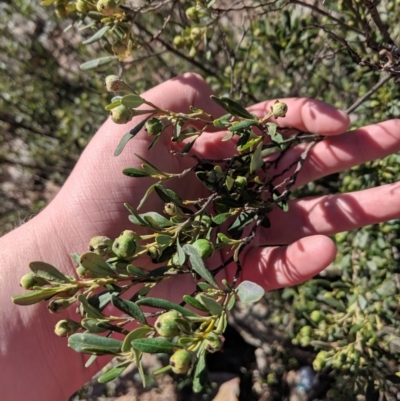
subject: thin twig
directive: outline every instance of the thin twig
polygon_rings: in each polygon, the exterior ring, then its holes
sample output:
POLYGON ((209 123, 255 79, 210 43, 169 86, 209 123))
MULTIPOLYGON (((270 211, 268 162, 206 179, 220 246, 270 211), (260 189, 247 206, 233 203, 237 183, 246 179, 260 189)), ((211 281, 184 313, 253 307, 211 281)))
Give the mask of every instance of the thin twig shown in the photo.
POLYGON ((345 110, 347 114, 351 113, 356 109, 364 102, 375 92, 382 86, 387 82, 395 76, 389 74, 384 77, 367 92, 346 110, 345 110))

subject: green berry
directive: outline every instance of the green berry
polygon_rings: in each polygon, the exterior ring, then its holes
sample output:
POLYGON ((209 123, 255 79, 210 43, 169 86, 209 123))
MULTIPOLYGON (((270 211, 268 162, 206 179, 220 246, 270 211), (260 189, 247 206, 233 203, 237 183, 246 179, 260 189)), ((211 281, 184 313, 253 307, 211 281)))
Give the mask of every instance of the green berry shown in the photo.
POLYGON ((195 6, 191 7, 189 7, 185 12, 186 17, 191 21, 196 22, 200 21, 199 20, 199 13, 195 6))
POLYGON ((88 3, 84 0, 78 0, 76 3, 76 10, 81 13, 86 14, 89 10, 90 8, 88 3))
POLYGON ((36 278, 34 273, 30 272, 31 273, 26 274, 22 277, 20 281, 20 285, 25 289, 30 289, 35 285, 37 284, 36 278))
POLYGON ((154 325, 155 329, 159 336, 166 337, 173 337, 177 336, 180 332, 179 326, 175 320, 180 317, 178 312, 174 310, 169 310, 171 311, 166 312, 158 317, 154 325))
POLYGON ((55 327, 54 331, 57 336, 64 337, 74 334, 77 330, 81 328, 80 324, 72 320, 67 319, 69 320, 62 320, 58 322, 57 323, 55 327))
POLYGON ((90 252, 93 252, 101 256, 109 256, 112 252, 112 244, 113 244, 111 239, 105 236, 96 236, 90 239, 88 248, 90 252))
POLYGON ((114 242, 112 246, 112 250, 116 255, 118 257, 122 259, 127 260, 132 259, 137 249, 136 236, 136 232, 129 230, 125 230, 114 242))
POLYGON ((149 135, 154 136, 155 136, 161 133, 163 129, 163 125, 160 119, 156 118, 151 118, 153 119, 148 120, 145 125, 145 129, 149 135))
POLYGON ((105 16, 109 16, 114 14, 117 10, 117 5, 115 0, 98 0, 96 7, 98 11, 99 12, 105 16))
POLYGON ((174 46, 179 49, 183 48, 185 45, 185 41, 182 36, 178 36, 180 35, 174 37, 173 42, 174 46))
POLYGON ((191 245, 195 248, 202 258, 202 259, 206 259, 210 257, 213 253, 214 252, 214 248, 213 244, 209 241, 205 239, 198 239, 191 245))
POLYGON ((318 324, 323 318, 323 316, 321 312, 317 310, 311 311, 310 318, 313 322, 318 324))
POLYGON ((133 109, 129 108, 124 105, 121 104, 111 110, 111 118, 114 123, 121 124, 125 124, 132 120, 135 114, 133 109))
POLYGON ((180 349, 176 351, 175 351, 173 355, 170 357, 170 361, 169 362, 171 366, 173 372, 177 374, 185 374, 190 370, 192 359, 192 353, 184 349, 180 349))
POLYGON ((283 102, 277 101, 272 105, 271 110, 272 113, 274 118, 283 117, 286 115, 288 108, 287 104, 283 102))
POLYGON ((222 348, 224 339, 223 337, 213 332, 209 332, 205 338, 205 348, 208 352, 213 353, 217 352, 218 351, 222 348))

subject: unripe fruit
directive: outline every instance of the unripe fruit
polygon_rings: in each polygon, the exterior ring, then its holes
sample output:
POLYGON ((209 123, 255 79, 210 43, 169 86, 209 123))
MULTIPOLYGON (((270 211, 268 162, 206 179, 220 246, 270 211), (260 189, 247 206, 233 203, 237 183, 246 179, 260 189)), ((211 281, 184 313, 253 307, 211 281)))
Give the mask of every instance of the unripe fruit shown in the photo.
POLYGON ((271 110, 272 113, 274 118, 283 117, 286 115, 288 108, 287 104, 283 102, 277 101, 272 105, 271 110))
POLYGON ((78 0, 76 3, 76 10, 79 12, 86 14, 89 10, 90 9, 89 5, 86 1, 82 0, 78 0))
POLYGON ((31 273, 26 274, 22 277, 20 281, 20 285, 25 289, 31 289, 35 284, 36 286, 37 282, 34 273, 30 272, 31 273))
POLYGON ((183 36, 175 36, 173 40, 173 42, 174 46, 178 48, 179 49, 183 48, 185 45, 185 40, 181 37, 183 36))
POLYGON ((213 244, 209 241, 205 239, 197 239, 192 245, 197 251, 198 252, 202 259, 206 259, 210 257, 213 253, 214 252, 214 248, 213 244))
POLYGON ((186 17, 190 20, 194 22, 198 22, 199 18, 199 13, 195 6, 191 7, 189 7, 185 12, 186 17))
POLYGON ((180 317, 178 312, 175 310, 171 310, 166 312, 158 317, 155 323, 154 327, 159 336, 166 337, 173 337, 177 336, 180 332, 179 327, 175 320, 180 317))
POLYGON ((117 10, 117 5, 115 1, 116 0, 98 0, 96 7, 98 11, 99 12, 105 16, 109 16, 114 14, 117 10))
POLYGON ((308 325, 307 326, 303 326, 300 331, 300 334, 301 336, 310 337, 312 333, 312 327, 308 325))
POLYGON ((145 125, 145 129, 149 135, 153 136, 157 135, 161 133, 163 129, 163 125, 161 121, 157 118, 153 118, 149 120, 148 120, 145 125))
POLYGON ((101 256, 107 256, 111 254, 112 252, 112 244, 113 244, 111 239, 105 236, 96 236, 90 239, 88 248, 90 252, 93 252, 101 256))
POLYGON ((129 122, 134 116, 134 110, 125 106, 121 104, 111 110, 111 118, 114 123, 121 124, 125 124, 129 122))
POLYGON ((198 27, 193 27, 190 32, 190 37, 193 41, 197 41, 200 40, 203 35, 204 31, 204 30, 198 27))
POLYGON ((67 17, 68 13, 66 9, 65 5, 63 1, 58 1, 57 0, 55 13, 59 18, 63 18, 67 17))
POLYGON ((105 86, 108 92, 118 92, 125 91, 129 90, 129 89, 122 79, 118 76, 114 75, 110 75, 106 77, 105 82, 105 86))
POLYGON ((58 322, 57 323, 55 327, 54 331, 57 336, 64 337, 74 334, 79 328, 81 328, 80 324, 72 320, 67 319, 69 320, 62 320, 58 322))
POLYGON ((112 246, 112 250, 119 258, 127 260, 131 259, 134 255, 137 248, 137 244, 135 239, 136 233, 131 230, 125 230, 114 242, 112 246))
POLYGON ((75 298, 56 298, 58 299, 53 299, 49 302, 48 307, 49 311, 52 313, 58 313, 66 309, 73 304, 76 300, 75 298))
POLYGON ((224 337, 221 336, 213 332, 209 332, 205 338, 205 348, 208 352, 213 353, 217 352, 218 351, 222 348, 224 340, 224 337))
POLYGON ((318 324, 323 318, 323 316, 321 312, 317 310, 311 311, 310 318, 313 322, 318 324))
POLYGON ((183 349, 179 349, 170 357, 170 361, 169 362, 171 366, 173 372, 177 374, 185 374, 190 370, 192 359, 192 353, 188 351, 183 349))
POLYGON ((237 188, 243 189, 247 187, 247 181, 246 177, 241 176, 237 176, 239 177, 236 177, 235 181, 234 181, 237 188))
POLYGON ((130 52, 127 45, 125 43, 117 41, 118 42, 113 43, 112 48, 112 52, 121 60, 122 60, 130 55, 130 52))

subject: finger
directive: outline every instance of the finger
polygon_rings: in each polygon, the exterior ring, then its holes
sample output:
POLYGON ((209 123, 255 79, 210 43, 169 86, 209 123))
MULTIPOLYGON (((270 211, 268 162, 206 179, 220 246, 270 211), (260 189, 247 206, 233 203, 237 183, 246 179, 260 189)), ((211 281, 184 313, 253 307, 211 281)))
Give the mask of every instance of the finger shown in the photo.
MULTIPOLYGON (((282 102, 285 102, 288 106, 288 110, 286 116, 281 118, 276 119, 272 118, 269 120, 281 127, 290 127, 320 135, 337 135, 347 131, 349 124, 349 116, 343 111, 339 110, 328 104, 315 99, 303 98, 288 98, 286 99, 278 99, 282 102)), ((271 108, 275 101, 275 99, 257 104, 248 108, 248 110, 259 118, 263 117, 270 112, 271 108)))
POLYGON ((386 221, 400 217, 399 197, 400 193, 400 183, 395 183, 352 193, 325 196, 307 199, 302 199, 290 201, 288 211, 284 212, 279 209, 270 214, 271 229, 260 228, 258 240, 260 244, 287 244, 307 236, 319 234, 328 235, 386 221))
POLYGON ((287 246, 275 247, 267 247, 263 248, 259 247, 251 248, 244 256, 242 260, 242 279, 252 281, 257 283, 267 290, 272 290, 278 288, 299 284, 314 276, 330 264, 334 260, 336 252, 336 248, 332 240, 324 236, 312 236, 297 241, 287 246))
MULTIPOLYGON (((400 151, 400 120, 392 120, 368 126, 352 131, 350 131, 340 136, 330 137, 320 142, 313 147, 302 167, 296 181, 295 188, 322 177, 331 174, 344 170, 363 163, 387 156, 400 151)), ((283 156, 275 172, 271 172, 271 176, 278 173, 297 161, 307 145, 303 144, 292 149, 283 156)), ((294 167, 279 179, 283 180, 293 173, 294 167)), ((277 155, 271 155, 272 159, 277 155)))

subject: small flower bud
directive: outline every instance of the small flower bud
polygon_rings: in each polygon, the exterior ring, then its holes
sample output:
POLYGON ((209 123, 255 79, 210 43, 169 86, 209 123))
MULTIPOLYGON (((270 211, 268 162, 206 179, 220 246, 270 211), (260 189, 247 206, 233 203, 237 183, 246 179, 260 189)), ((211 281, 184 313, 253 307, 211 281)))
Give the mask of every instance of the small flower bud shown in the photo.
POLYGON ((112 92, 116 92, 114 93, 125 91, 129 91, 128 87, 120 77, 115 75, 110 75, 106 77, 105 82, 105 86, 107 90, 107 91, 112 92))
POLYGON ((98 11, 99 12, 105 16, 109 16, 115 14, 118 8, 115 0, 98 0, 96 7, 98 11))
POLYGON ((55 327, 54 331, 57 336, 64 337, 68 336, 73 334, 81 328, 80 324, 72 320, 67 319, 69 320, 62 320, 57 323, 55 327))
POLYGON ((271 107, 271 111, 274 118, 283 117, 286 115, 288 108, 287 104, 283 102, 281 102, 277 100, 271 107))
POLYGON ((73 304, 76 300, 75 298, 66 298, 68 299, 62 298, 56 298, 58 299, 53 299, 49 302, 48 307, 48 308, 51 313, 58 313, 66 309, 73 304))
POLYGON ((147 253, 152 260, 156 260, 160 257, 162 252, 161 251, 158 246, 149 246, 147 249, 147 253))
POLYGON ((125 124, 132 120, 135 114, 134 110, 125 106, 125 105, 121 104, 111 110, 111 118, 114 123, 119 124, 125 124))
POLYGON ((145 129, 149 135, 154 136, 155 136, 161 133, 163 129, 163 125, 159 118, 152 118, 145 123, 145 129))
POLYGON ((180 332, 179 326, 175 320, 180 317, 178 312, 175 310, 171 310, 166 312, 158 317, 154 325, 155 329, 159 336, 166 337, 173 337, 177 336, 180 332))
POLYGON ((191 245, 195 248, 202 258, 202 259, 206 259, 210 257, 213 253, 214 252, 214 248, 213 244, 209 241, 205 239, 198 239, 191 245))
POLYGON ((97 254, 101 256, 109 256, 112 252, 112 244, 113 244, 111 239, 105 236, 96 236, 92 238, 91 238, 89 242, 88 250, 97 254))
POLYGON ((217 352, 218 351, 222 348, 224 340, 224 337, 217 334, 213 332, 209 332, 205 338, 205 348, 208 352, 213 353, 217 352))
POLYGON ((184 349, 178 349, 170 358, 169 362, 171 366, 173 372, 177 374, 186 374, 190 369, 192 361, 192 353, 184 349))
POLYGON ((35 285, 37 284, 36 278, 34 273, 31 272, 26 274, 21 278, 20 283, 20 285, 25 289, 30 289, 35 285))
POLYGON ((122 259, 127 260, 132 259, 135 253, 137 248, 137 244, 135 239, 136 235, 133 231, 129 230, 125 230, 114 242, 112 246, 112 249, 116 256, 122 259))

